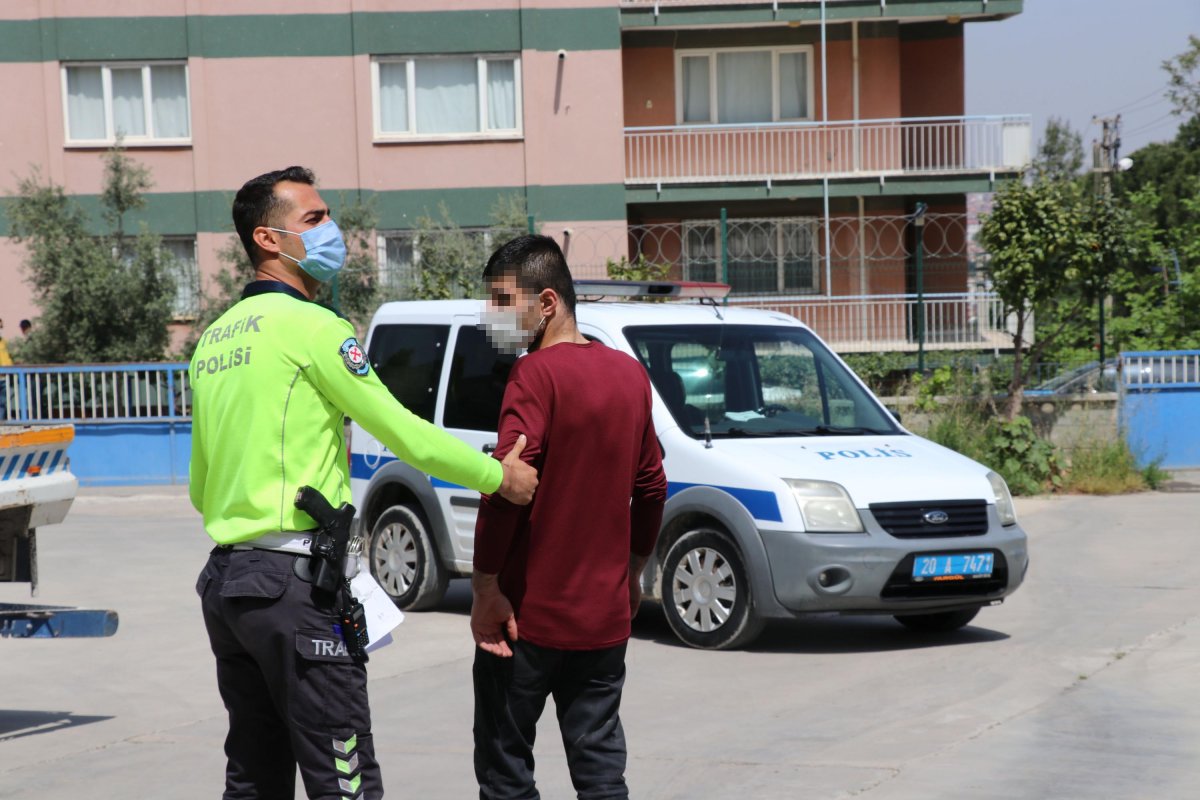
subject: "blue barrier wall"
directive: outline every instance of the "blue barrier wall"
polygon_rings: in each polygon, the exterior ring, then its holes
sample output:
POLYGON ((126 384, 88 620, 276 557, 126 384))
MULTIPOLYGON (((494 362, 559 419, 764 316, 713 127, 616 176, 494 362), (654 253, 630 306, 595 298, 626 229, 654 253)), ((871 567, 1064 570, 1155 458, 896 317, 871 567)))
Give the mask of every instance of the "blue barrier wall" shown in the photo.
POLYGON ((101 486, 187 483, 191 447, 191 407, 186 364, 139 364, 32 366, 0 368, 0 422, 15 425, 74 424, 76 437, 68 450, 72 470, 82 485, 101 486))
POLYGON ((1200 351, 1164 351, 1152 352, 1122 353, 1122 373, 1120 419, 1123 433, 1132 452, 1142 466, 1155 463, 1166 469, 1200 469, 1200 351))
POLYGON ((188 480, 188 467, 191 451, 191 422, 179 423, 75 424, 75 438, 68 451, 72 471, 83 486, 108 486, 164 484, 186 484, 188 480))

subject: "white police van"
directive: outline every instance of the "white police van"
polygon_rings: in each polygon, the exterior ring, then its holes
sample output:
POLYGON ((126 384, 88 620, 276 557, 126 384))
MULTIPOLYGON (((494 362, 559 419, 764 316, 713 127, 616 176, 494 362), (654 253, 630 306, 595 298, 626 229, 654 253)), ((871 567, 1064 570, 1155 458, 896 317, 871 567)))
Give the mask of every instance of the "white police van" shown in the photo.
MULTIPOLYGON (((588 294, 712 295, 714 285, 577 283, 580 332, 635 358, 646 368, 655 391, 653 414, 670 486, 657 552, 642 577, 647 598, 661 600, 666 619, 681 641, 698 648, 729 648, 749 643, 767 620, 821 612, 891 615, 915 631, 949 631, 968 624, 983 606, 998 604, 1022 583, 1028 564, 1027 542, 1004 480, 986 467, 905 430, 840 359, 804 324, 780 313, 699 303, 586 302, 588 294)), ((479 324, 484 305, 477 300, 385 303, 374 316, 367 340, 368 357, 380 378, 406 407, 486 452, 494 448, 500 404, 513 358, 493 350, 479 324)), ((470 575, 478 494, 429 477, 402 463, 357 425, 352 425, 350 454, 353 497, 366 533, 369 567, 386 591, 405 609, 429 608, 439 602, 451 577, 470 575)))

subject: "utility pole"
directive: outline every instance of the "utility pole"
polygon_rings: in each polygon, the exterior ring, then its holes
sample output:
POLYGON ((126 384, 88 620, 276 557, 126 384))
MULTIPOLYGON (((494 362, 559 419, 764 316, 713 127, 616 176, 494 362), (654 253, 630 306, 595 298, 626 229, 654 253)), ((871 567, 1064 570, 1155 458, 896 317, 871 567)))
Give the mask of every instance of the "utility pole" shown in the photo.
POLYGON ((926 336, 924 299, 923 236, 925 217, 927 206, 924 202, 917 202, 911 219, 915 229, 916 280, 917 300, 918 371, 923 375, 925 367, 925 344, 926 336))
MULTIPOLYGON (((1095 193, 1106 203, 1111 202, 1112 190, 1111 184, 1112 174, 1117 166, 1119 158, 1121 116, 1093 118, 1093 122, 1102 125, 1102 136, 1100 141, 1093 141, 1093 171, 1095 178, 1095 193)), ((1105 337, 1105 301, 1107 274, 1102 274, 1098 303, 1099 350, 1098 354, 1101 376, 1106 358, 1105 337)), ((1103 268, 1107 269, 1109 265, 1104 263, 1103 268)))

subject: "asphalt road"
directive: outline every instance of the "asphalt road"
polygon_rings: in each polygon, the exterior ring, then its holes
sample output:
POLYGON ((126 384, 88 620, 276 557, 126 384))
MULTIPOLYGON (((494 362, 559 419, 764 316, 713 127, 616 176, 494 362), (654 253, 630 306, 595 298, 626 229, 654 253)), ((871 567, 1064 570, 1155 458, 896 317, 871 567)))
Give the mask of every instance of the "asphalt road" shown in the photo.
MULTIPOLYGON (((702 653, 676 644, 657 609, 648 604, 635 624, 623 714, 631 751, 628 778, 636 798, 865 798, 869 800, 1027 798, 1195 798, 1200 774, 1200 494, 1148 494, 1115 498, 1066 497, 1018 502, 1021 519, 1031 538, 1032 565, 1026 585, 1002 607, 984 610, 972 626, 955 634, 922 639, 886 618, 823 618, 772 625, 750 650, 702 653)), ((115 608, 122 619, 117 635, 105 640, 0 640, 0 798, 95 800, 218 798, 222 788, 224 718, 193 586, 208 548, 196 516, 178 491, 145 488, 139 496, 89 493, 79 499, 66 524, 40 531, 41 602, 115 608)), ((370 667, 374 728, 389 796, 411 798, 476 797, 471 764, 471 657, 465 585, 454 585, 441 611, 409 615, 396 644, 373 656, 370 667)), ((547 799, 573 797, 551 713, 538 743, 539 786, 547 799)), ((0 600, 23 600, 26 586, 3 585, 0 600)))

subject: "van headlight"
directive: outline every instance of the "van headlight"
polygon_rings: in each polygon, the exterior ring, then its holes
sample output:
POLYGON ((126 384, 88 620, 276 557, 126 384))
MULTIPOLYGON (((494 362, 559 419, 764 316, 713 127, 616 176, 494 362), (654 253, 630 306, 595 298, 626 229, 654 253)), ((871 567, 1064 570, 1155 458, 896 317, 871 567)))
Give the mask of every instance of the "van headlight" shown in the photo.
POLYGON ((987 477, 995 496, 995 503, 998 516, 1003 526, 1010 526, 1017 523, 1015 509, 1011 494, 1004 479, 997 473, 989 470, 987 477))
POLYGON ((860 517, 845 489, 837 483, 822 481, 785 479, 798 504, 804 523, 806 531, 820 533, 856 533, 863 532, 864 528, 860 517))

